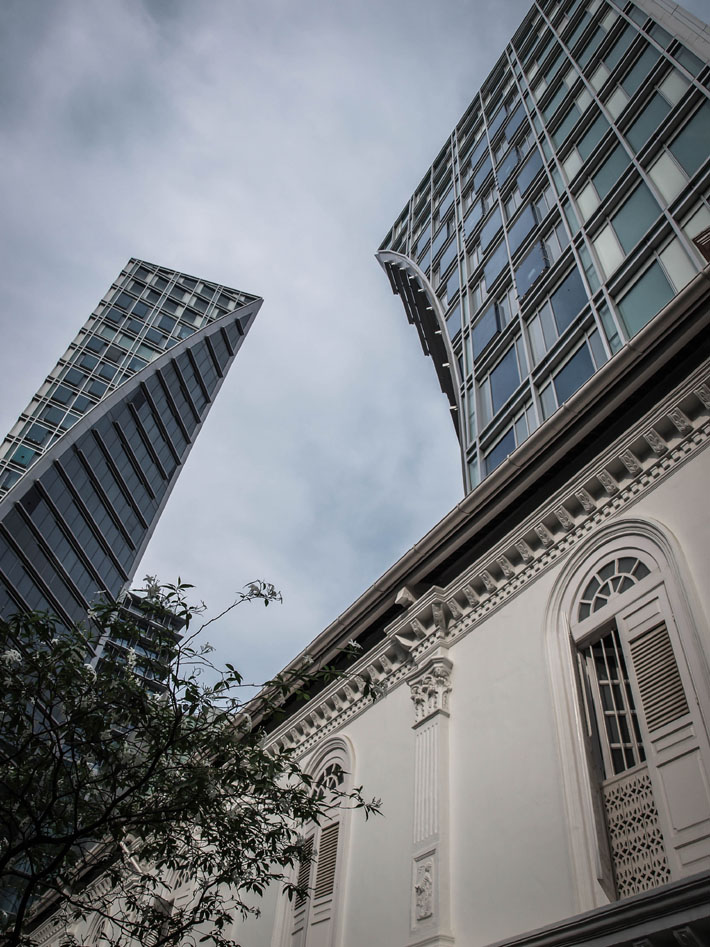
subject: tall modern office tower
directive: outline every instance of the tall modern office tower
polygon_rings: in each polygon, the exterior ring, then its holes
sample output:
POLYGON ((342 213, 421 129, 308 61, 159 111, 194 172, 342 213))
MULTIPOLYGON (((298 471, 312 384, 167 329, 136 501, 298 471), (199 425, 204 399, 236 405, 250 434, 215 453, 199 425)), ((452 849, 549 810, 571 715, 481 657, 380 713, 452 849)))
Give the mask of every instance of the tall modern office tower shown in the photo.
POLYGON ((408 202, 377 254, 434 364, 460 441, 465 489, 470 490, 499 465, 673 299, 705 263, 703 234, 710 226, 710 28, 665 0, 538 0, 532 8, 408 202))
POLYGON ((97 595, 115 599, 131 580, 175 481, 227 372, 263 301, 257 297, 131 258, 48 377, 0 447, 0 616, 26 609, 46 609, 66 624, 82 619, 97 595))

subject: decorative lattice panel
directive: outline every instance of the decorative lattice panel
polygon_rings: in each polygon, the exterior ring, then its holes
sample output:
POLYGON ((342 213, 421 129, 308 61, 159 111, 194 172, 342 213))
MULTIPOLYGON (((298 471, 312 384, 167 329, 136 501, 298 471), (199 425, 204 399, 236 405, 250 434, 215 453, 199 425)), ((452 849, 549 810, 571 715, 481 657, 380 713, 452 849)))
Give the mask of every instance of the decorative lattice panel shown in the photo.
POLYGON ((619 898, 627 897, 663 884, 670 880, 670 870, 666 856, 663 837, 659 823, 657 810, 653 797, 651 781, 647 769, 643 768, 618 779, 603 787, 603 792, 617 891, 619 898))

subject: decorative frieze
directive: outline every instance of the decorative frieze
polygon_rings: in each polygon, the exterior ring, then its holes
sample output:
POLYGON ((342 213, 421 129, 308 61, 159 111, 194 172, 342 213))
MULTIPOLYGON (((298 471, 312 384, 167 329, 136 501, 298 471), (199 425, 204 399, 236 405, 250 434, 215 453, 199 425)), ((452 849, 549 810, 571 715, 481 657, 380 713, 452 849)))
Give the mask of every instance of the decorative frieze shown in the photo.
POLYGON ((511 563, 505 555, 501 555, 495 560, 506 578, 513 578, 515 571, 511 563))
POLYGON ((496 590, 496 584, 495 580, 491 574, 488 570, 483 570, 479 576, 485 587, 487 592, 492 593, 496 590))
POLYGON ((596 509, 596 504, 590 493, 585 488, 580 488, 573 494, 582 507, 585 513, 590 514, 596 509))
POLYGON ((657 432, 652 428, 645 431, 643 436, 655 454, 661 457, 668 449, 666 444, 657 432))
POLYGON ((480 600, 478 595, 470 584, 465 584, 461 590, 466 598, 469 604, 472 608, 476 606, 480 600))
POLYGON ((454 620, 459 620, 464 617, 464 612, 463 610, 455 598, 451 597, 453 598, 447 599, 446 603, 451 613, 454 620))
POLYGON ((710 410, 710 387, 707 383, 703 383, 694 389, 693 393, 701 402, 705 408, 710 410))
POLYGON ((534 530, 544 547, 548 548, 552 546, 554 542, 554 539, 549 529, 542 523, 535 525, 534 530))
POLYGON ((574 526, 574 520, 570 514, 564 506, 560 505, 554 509, 554 512, 561 524, 566 530, 571 530, 574 526))
POLYGON ((680 407, 676 407, 668 412, 668 416, 680 433, 687 436, 693 429, 691 422, 687 416, 680 407))
POLYGON ((596 474, 597 478, 604 488, 607 493, 612 496, 618 493, 619 487, 612 475, 606 469, 601 469, 596 474))
POLYGON ((631 475, 634 476, 641 474, 642 468, 639 462, 633 454, 631 450, 625 450, 620 453, 619 457, 622 462, 631 475))
POLYGON ((521 539, 514 543, 515 548, 520 555, 523 562, 527 564, 533 559, 533 553, 529 545, 526 541, 521 539))

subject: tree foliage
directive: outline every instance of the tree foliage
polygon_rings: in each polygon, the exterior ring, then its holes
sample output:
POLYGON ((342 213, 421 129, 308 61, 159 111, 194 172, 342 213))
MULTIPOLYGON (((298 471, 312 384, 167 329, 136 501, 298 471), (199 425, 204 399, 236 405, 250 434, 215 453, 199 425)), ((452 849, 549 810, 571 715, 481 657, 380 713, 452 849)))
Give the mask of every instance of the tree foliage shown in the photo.
MULTIPOLYGON (((233 919, 258 911, 254 904, 269 884, 279 883, 290 897, 299 893, 292 868, 305 858, 301 832, 306 824, 321 822, 335 806, 362 808, 366 816, 378 810, 377 800, 365 801, 360 787, 347 794, 326 795, 288 750, 265 746, 263 729, 246 713, 242 676, 230 665, 219 672, 193 628, 199 610, 187 604, 188 585, 159 586, 151 580, 140 605, 141 619, 109 604, 96 606, 85 626, 64 628, 48 614, 31 613, 0 623, 0 684, 4 697, 0 714, 0 886, 1 928, 7 945, 29 945, 43 925, 55 925, 58 944, 83 943, 90 928, 106 947, 136 943, 157 946, 204 942, 219 947, 233 945, 233 919), (171 660, 161 691, 145 687, 156 661, 141 653, 148 618, 154 646, 171 660), (91 661, 107 638, 124 643, 124 648, 103 648, 101 661, 91 661), (183 627, 182 641, 176 641, 174 615, 183 627)), ((260 697, 260 714, 276 712, 287 696, 304 694, 314 677, 329 679, 337 673, 327 668, 291 672, 271 681, 260 697)), ((271 584, 252 582, 232 606, 257 599, 267 604, 281 598, 271 584)))

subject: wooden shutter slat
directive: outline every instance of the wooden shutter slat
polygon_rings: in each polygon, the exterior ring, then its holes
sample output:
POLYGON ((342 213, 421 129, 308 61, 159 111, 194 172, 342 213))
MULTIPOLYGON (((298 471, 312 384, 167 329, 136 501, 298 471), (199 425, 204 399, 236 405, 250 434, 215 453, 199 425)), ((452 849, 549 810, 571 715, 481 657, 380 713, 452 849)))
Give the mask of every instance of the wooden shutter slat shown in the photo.
POLYGON ((665 624, 661 624, 634 640, 629 645, 636 675, 640 695, 648 730, 652 731, 683 716, 689 712, 687 700, 670 639, 665 624))
POLYGON ((322 829, 319 845, 315 888, 314 895, 316 899, 333 893, 334 887, 339 830, 339 823, 336 822, 322 829))

